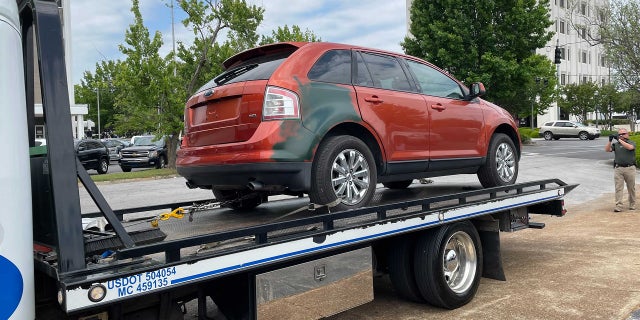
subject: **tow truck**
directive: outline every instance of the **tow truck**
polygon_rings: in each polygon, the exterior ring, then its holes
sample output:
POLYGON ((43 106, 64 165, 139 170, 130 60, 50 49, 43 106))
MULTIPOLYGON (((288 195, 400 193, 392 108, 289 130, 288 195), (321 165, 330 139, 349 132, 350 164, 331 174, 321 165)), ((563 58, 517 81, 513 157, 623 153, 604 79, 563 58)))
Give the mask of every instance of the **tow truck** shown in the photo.
POLYGON ((396 292, 404 298, 449 309, 462 307, 475 296, 481 276, 505 280, 500 254, 500 233, 545 226, 530 219, 535 214, 565 216, 564 195, 575 187, 556 179, 525 182, 507 186, 484 189, 446 191, 425 196, 411 188, 395 199, 393 190, 380 190, 372 206, 334 213, 330 206, 316 206, 303 199, 276 200, 269 205, 287 207, 284 211, 261 220, 251 221, 257 214, 229 216, 213 198, 193 203, 181 203, 113 210, 78 160, 73 149, 61 20, 56 2, 43 0, 0 0, 0 36, 3 48, 0 52, 0 134, 7 138, 4 157, 0 157, 0 195, 3 205, 0 222, 0 276, 3 285, 0 307, 0 319, 183 319, 188 311, 202 319, 208 319, 208 308, 213 302, 226 319, 311 319, 325 317, 371 301, 373 297, 373 275, 380 272, 388 273, 396 292), (34 84, 39 80, 47 129, 47 146, 36 147, 34 132, 34 84), (89 193, 100 212, 84 215, 80 203, 80 184, 89 193), (167 213, 140 219, 126 218, 134 214, 166 208, 167 213), (223 224, 218 219, 242 221, 234 225, 223 224))

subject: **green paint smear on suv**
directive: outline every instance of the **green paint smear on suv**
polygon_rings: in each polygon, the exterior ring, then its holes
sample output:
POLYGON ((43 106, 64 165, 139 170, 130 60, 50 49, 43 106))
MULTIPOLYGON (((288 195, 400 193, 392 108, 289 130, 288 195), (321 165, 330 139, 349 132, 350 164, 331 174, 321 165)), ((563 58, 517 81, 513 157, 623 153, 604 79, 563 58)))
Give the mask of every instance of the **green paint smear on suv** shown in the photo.
POLYGON ((311 161, 315 147, 331 128, 343 122, 350 122, 361 123, 362 119, 357 111, 358 107, 355 100, 355 93, 349 89, 335 84, 314 82, 304 85, 298 81, 301 92, 300 103, 302 123, 297 121, 284 121, 280 133, 285 140, 284 142, 276 143, 273 148, 274 153, 273 159, 279 161, 286 159, 292 161, 311 161))

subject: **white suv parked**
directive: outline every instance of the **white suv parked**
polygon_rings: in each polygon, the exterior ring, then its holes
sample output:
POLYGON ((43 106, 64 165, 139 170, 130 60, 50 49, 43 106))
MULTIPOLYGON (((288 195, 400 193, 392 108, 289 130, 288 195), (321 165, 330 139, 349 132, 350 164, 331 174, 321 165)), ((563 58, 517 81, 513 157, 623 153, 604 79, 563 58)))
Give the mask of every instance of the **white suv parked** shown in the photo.
POLYGON ((592 140, 600 136, 600 129, 593 127, 586 126, 582 123, 564 120, 559 120, 555 121, 547 122, 540 128, 539 134, 547 140, 551 140, 552 139, 557 140, 561 138, 578 138, 581 140, 592 140))

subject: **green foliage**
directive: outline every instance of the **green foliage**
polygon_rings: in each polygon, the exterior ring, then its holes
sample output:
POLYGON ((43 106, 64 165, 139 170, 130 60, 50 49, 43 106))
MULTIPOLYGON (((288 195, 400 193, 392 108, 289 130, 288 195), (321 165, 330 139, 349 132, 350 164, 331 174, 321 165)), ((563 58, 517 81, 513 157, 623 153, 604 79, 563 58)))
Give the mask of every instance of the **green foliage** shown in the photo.
POLYGON ((531 115, 531 106, 537 95, 541 96, 540 103, 534 103, 536 113, 540 113, 552 101, 553 89, 556 83, 554 66, 548 58, 534 54, 535 49, 544 47, 554 34, 546 29, 553 24, 548 11, 549 0, 489 0, 473 1, 451 0, 414 0, 410 11, 411 23, 410 28, 411 36, 405 38, 402 45, 407 54, 423 58, 441 67, 467 84, 479 81, 483 82, 487 88, 487 99, 493 101, 509 110, 512 114, 531 115), (535 85, 535 77, 548 79, 548 88, 542 88, 535 85))
POLYGON ((523 143, 528 143, 530 142, 532 138, 536 138, 540 137, 539 134, 539 128, 535 128, 533 129, 526 127, 520 127, 518 129, 523 143))
POLYGON ((293 25, 291 29, 286 25, 284 27, 280 27, 279 26, 277 30, 273 30, 271 36, 262 36, 261 38, 260 45, 263 45, 271 43, 291 41, 298 42, 317 42, 322 40, 307 28, 303 33, 298 25, 293 25))
MULTIPOLYGON (((79 85, 74 86, 75 100, 78 103, 83 103, 89 105, 87 119, 93 119, 97 126, 98 116, 98 99, 99 97, 100 119, 100 128, 102 132, 107 131, 112 131, 116 128, 115 113, 115 99, 118 89, 114 81, 116 72, 122 62, 120 61, 102 61, 96 64, 95 75, 88 71, 84 71, 84 77, 79 85)), ((97 128, 93 131, 97 134, 97 128)))
POLYGON ((595 111, 598 103, 597 96, 598 88, 592 81, 579 84, 569 84, 562 87, 560 96, 558 102, 559 107, 571 114, 576 115, 579 122, 584 122, 587 118, 587 113, 595 111))

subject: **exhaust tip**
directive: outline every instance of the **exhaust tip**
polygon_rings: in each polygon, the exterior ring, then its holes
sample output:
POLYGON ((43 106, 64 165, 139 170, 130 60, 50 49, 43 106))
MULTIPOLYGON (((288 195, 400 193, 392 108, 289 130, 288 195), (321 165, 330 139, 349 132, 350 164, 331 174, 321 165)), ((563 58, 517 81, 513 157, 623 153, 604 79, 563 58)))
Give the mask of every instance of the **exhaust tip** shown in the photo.
POLYGON ((256 181, 252 181, 248 183, 247 186, 250 190, 255 191, 262 190, 264 186, 261 182, 256 181))

